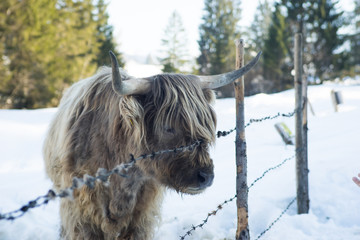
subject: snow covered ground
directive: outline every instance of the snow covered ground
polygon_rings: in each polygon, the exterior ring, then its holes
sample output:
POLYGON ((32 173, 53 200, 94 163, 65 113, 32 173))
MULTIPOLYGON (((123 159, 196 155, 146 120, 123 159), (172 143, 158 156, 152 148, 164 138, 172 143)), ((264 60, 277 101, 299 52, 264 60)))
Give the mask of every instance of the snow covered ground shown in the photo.
MULTIPOLYGON (((345 84, 328 84, 310 87, 308 95, 316 115, 309 114, 309 166, 310 214, 296 215, 296 202, 271 229, 263 235, 261 239, 276 240, 338 239, 351 240, 360 239, 360 189, 350 179, 360 171, 360 84, 352 82, 345 84), (345 102, 340 107, 339 112, 335 113, 331 104, 330 93, 332 89, 341 91, 345 102)), ((49 123, 57 109, 44 109, 40 110, 0 110, 0 212, 4 213, 17 209, 28 201, 46 193, 51 187, 51 183, 45 176, 41 152, 43 139, 49 123)), ((194 225, 201 223, 203 219, 221 203, 235 195, 235 167, 234 133, 219 139, 212 151, 215 167, 215 179, 213 185, 203 194, 194 196, 180 195, 170 191, 166 194, 162 212, 162 224, 156 231, 155 239, 167 240, 178 239, 194 225)), ((254 239, 275 220, 295 196, 295 162, 293 158, 280 168, 270 172, 249 190, 249 222, 251 239, 254 239)), ((294 133, 294 118, 280 118, 259 123, 254 123, 246 129, 248 164, 248 180, 249 184, 267 169, 276 165, 294 154, 294 146, 285 146, 274 128, 275 122, 284 121, 294 133)), ((0 221, 0 240, 37 239, 57 239, 59 227, 59 201, 55 200, 45 206, 32 210, 22 217, 12 222, 0 221)), ((261 94, 246 98, 246 120, 294 111, 294 90, 289 90, 281 93, 269 95, 261 94)), ((227 204, 215 216, 211 216, 207 224, 195 231, 184 239, 234 239, 236 228, 236 207, 234 201, 227 204)), ((216 101, 215 108, 218 115, 218 130, 231 130, 235 125, 234 99, 225 99, 216 101)))

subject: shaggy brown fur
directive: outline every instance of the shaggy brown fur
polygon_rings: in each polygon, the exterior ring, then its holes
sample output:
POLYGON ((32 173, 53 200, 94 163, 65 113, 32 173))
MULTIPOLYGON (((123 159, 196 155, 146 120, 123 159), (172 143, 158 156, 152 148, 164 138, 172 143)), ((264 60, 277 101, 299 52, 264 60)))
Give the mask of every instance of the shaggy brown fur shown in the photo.
MULTIPOLYGON (((81 177, 85 174, 95 175, 98 168, 111 169, 117 165, 128 161, 130 153, 136 156, 144 153, 191 144, 196 140, 203 140, 202 146, 193 151, 176 155, 170 154, 159 156, 152 160, 141 160, 128 172, 128 179, 112 174, 108 188, 98 183, 93 190, 86 187, 76 191, 74 200, 61 199, 61 238, 66 239, 133 239, 144 240, 152 238, 154 225, 160 218, 159 211, 165 186, 177 191, 192 194, 199 193, 212 183, 213 171, 213 164, 207 149, 208 145, 214 142, 216 119, 215 114, 210 104, 214 98, 212 90, 202 90, 196 79, 182 75, 163 74, 156 77, 152 85, 152 89, 147 95, 118 96, 111 87, 111 68, 103 68, 93 77, 81 81, 73 85, 64 96, 49 131, 44 147, 44 155, 47 173, 57 190, 71 186, 72 177, 81 177), (210 176, 211 180, 205 182, 204 176, 210 176)), ((129 78, 123 71, 122 78, 129 78)))

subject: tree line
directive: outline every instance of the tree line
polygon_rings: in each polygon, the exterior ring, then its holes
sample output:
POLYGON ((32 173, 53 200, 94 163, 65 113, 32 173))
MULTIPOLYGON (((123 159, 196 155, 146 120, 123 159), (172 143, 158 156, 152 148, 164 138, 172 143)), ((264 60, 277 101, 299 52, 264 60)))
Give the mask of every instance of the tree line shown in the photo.
MULTIPOLYGON (((326 80, 338 78, 345 76, 353 76, 360 73, 360 4, 359 0, 354 0, 354 12, 346 13, 340 10, 338 1, 328 0, 280 0, 276 1, 260 0, 250 27, 241 29, 238 24, 241 17, 241 0, 205 0, 205 6, 201 24, 199 28, 200 38, 198 42, 200 54, 196 60, 198 65, 195 72, 199 74, 217 74, 229 71, 234 69, 234 39, 243 38, 246 44, 245 55, 245 61, 250 60, 259 51, 263 51, 263 56, 255 69, 245 76, 245 95, 251 95, 261 92, 270 93, 285 90, 293 87, 293 49, 295 33, 302 33, 304 41, 303 59, 305 76, 312 84, 320 83, 326 80), (341 32, 341 28, 346 30, 341 32)), ((235 94, 231 85, 218 90, 220 97, 231 97, 235 94)), ((172 61, 177 62, 174 56, 172 61)), ((182 57, 178 56, 177 61, 182 57)))
MULTIPOLYGON (((241 19, 241 0, 204 0, 204 7, 198 42, 200 55, 192 60, 187 50, 186 32, 182 24, 181 16, 176 12, 172 13, 162 39, 163 56, 159 59, 164 72, 181 72, 205 75, 223 73, 234 69, 235 62, 234 39, 243 38, 246 44, 245 61, 250 60, 259 50, 263 51, 263 56, 255 68, 245 76, 245 95, 251 95, 261 92, 270 93, 284 90, 293 87, 293 36, 301 31, 305 42, 303 51, 305 75, 311 83, 320 83, 325 80, 357 75, 360 71, 360 4, 358 0, 354 0, 354 12, 346 13, 339 10, 339 2, 331 0, 280 0, 274 1, 260 0, 251 27, 243 28, 238 24, 241 19)), ((113 28, 108 22, 107 3, 103 0, 1 0, 0 8, 0 108, 33 108, 57 106, 65 89, 75 81, 94 74, 98 67, 109 64, 108 51, 112 50, 119 56, 121 67, 125 64, 122 54, 117 51, 113 35, 113 28)), ((220 97, 233 97, 233 86, 226 86, 218 91, 220 97)))

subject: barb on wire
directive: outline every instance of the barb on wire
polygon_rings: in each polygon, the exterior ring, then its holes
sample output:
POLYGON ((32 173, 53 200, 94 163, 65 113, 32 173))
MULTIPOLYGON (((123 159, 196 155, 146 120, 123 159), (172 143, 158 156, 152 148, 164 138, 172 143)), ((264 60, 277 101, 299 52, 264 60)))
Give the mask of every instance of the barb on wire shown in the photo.
POLYGON ((294 203, 297 198, 296 197, 291 200, 291 201, 287 206, 281 213, 268 227, 269 228, 267 228, 257 236, 256 240, 260 239, 263 235, 273 227, 275 223, 277 223, 281 218, 289 209, 293 203, 294 203))
MULTIPOLYGON (((292 112, 286 113, 282 113, 278 112, 277 114, 272 116, 268 116, 256 119, 254 118, 250 119, 248 123, 246 125, 245 123, 245 128, 249 126, 254 123, 259 122, 263 122, 263 121, 275 119, 279 117, 293 117, 297 111, 296 109, 292 112)), ((227 131, 218 131, 217 134, 217 138, 223 137, 228 135, 235 131, 236 131, 236 127, 227 131)))
MULTIPOLYGON (((207 217, 199 224, 194 226, 194 224, 184 235, 180 236, 180 240, 184 240, 186 236, 190 236, 194 230, 195 231, 197 228, 201 228, 207 223, 210 216, 215 216, 219 210, 223 209, 223 206, 231 202, 237 198, 237 194, 235 194, 235 196, 229 199, 218 205, 216 209, 213 211, 208 213, 207 217)), ((249 191, 251 187, 252 187, 259 181, 263 178, 265 177, 265 175, 271 171, 281 167, 283 165, 290 160, 294 158, 295 158, 296 154, 292 156, 285 159, 279 164, 273 167, 268 168, 261 176, 257 178, 249 185, 248 190, 249 191)), ((299 151, 303 150, 301 149, 297 150, 299 151)))
POLYGON ((191 144, 186 146, 177 147, 172 149, 162 150, 148 154, 143 154, 136 158, 131 154, 130 159, 128 163, 123 163, 114 167, 113 169, 109 171, 103 168, 99 168, 95 176, 96 177, 86 174, 82 178, 74 177, 72 181, 72 186, 61 190, 57 193, 53 190, 49 190, 47 194, 39 197, 29 202, 17 210, 3 214, 0 213, 0 220, 14 220, 21 217, 32 208, 36 208, 45 205, 50 201, 58 197, 61 198, 68 198, 73 199, 73 190, 82 188, 85 185, 91 189, 95 187, 95 183, 98 182, 105 184, 105 186, 109 184, 108 180, 112 174, 116 174, 122 177, 127 177, 128 170, 136 164, 136 162, 147 158, 154 159, 158 155, 169 153, 177 154, 186 151, 192 151, 203 143, 199 140, 191 144))

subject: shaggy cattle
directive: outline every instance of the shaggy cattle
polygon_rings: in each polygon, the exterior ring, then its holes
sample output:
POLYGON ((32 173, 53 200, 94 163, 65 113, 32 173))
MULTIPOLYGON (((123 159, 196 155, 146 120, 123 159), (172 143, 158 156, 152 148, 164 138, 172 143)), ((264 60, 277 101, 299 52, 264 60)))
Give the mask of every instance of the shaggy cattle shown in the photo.
POLYGON ((211 105, 214 99, 213 89, 230 83, 244 74, 257 62, 258 56, 242 69, 216 76, 201 76, 177 74, 161 74, 146 78, 135 78, 128 75, 119 67, 115 56, 110 52, 112 68, 102 67, 95 76, 79 81, 69 88, 62 99, 55 117, 51 124, 44 146, 44 156, 47 174, 53 182, 55 189, 59 190, 71 186, 73 177, 81 177, 85 174, 94 175, 99 168, 111 169, 120 164, 128 162, 131 154, 138 156, 142 154, 191 144, 199 140, 202 144, 191 151, 174 154, 170 153, 159 155, 152 159, 146 159, 138 162, 128 170, 126 178, 116 175, 110 175, 108 186, 98 183, 91 189, 86 186, 74 192, 74 199, 61 199, 60 213, 61 217, 61 239, 131 239, 144 240, 153 238, 153 227, 160 219, 159 211, 165 187, 182 193, 198 194, 211 185, 214 177, 214 166, 207 147, 215 142, 216 115, 211 105))

